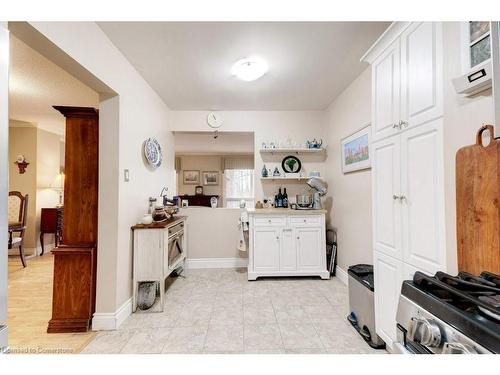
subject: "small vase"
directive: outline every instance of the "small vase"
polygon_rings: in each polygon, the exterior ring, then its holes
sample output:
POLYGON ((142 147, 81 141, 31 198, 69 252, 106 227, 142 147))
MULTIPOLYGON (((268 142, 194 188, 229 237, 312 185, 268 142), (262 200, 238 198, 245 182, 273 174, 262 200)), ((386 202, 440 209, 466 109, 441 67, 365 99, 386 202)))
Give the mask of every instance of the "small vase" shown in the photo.
POLYGON ((268 177, 268 172, 265 164, 264 163, 261 173, 262 177, 268 177))

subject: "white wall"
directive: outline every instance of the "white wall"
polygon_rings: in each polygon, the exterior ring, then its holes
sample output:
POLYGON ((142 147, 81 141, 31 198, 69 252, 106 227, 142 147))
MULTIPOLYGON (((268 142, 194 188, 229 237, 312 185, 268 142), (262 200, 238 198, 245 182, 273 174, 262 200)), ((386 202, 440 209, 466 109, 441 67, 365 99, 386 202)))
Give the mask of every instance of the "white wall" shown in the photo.
MULTIPOLYGON (((445 22, 443 27, 444 49, 444 144, 445 190, 446 230, 447 254, 447 264, 448 272, 452 274, 457 272, 456 210, 455 167, 455 155, 459 148, 474 144, 477 131, 483 124, 493 124, 494 120, 493 101, 491 89, 469 98, 456 94, 452 84, 451 80, 463 74, 461 62, 461 22, 445 22)), ((499 127, 495 128, 496 137, 500 135, 499 127)))
POLYGON ((147 210, 149 196, 157 196, 164 185, 174 192, 174 156, 173 137, 169 129, 169 109, 95 23, 91 22, 30 22, 32 26, 99 80, 118 94, 118 99, 109 99, 100 104, 100 143, 98 260, 96 311, 100 313, 113 312, 132 296, 132 248, 130 227, 138 221, 147 210), (156 137, 161 144, 164 156, 162 166, 155 170, 147 167, 142 157, 142 142, 149 137, 156 137), (123 169, 130 169, 130 182, 123 182, 123 169))
POLYGON ((240 214, 240 210, 236 209, 220 208, 214 209, 207 207, 190 207, 181 209, 180 214, 188 217, 187 225, 188 231, 188 248, 187 255, 188 259, 227 258, 246 258, 248 253, 237 250, 238 240, 239 242, 238 221, 240 214))
POLYGON ((341 167, 341 140, 370 123, 371 119, 371 68, 367 68, 359 77, 350 84, 348 88, 339 95, 326 111, 327 133, 326 139, 329 145, 328 157, 326 163, 327 179, 332 200, 328 208, 327 224, 337 230, 338 238, 338 266, 345 270, 351 265, 362 263, 372 264, 372 228, 371 205, 371 170, 367 170, 343 174, 341 167))
MULTIPOLYGON (((261 183, 260 174, 264 162, 269 169, 281 164, 282 156, 263 159, 259 151, 263 142, 278 141, 284 141, 289 137, 294 141, 304 142, 308 139, 319 138, 324 138, 325 122, 324 111, 221 111, 224 122, 220 131, 241 132, 254 132, 255 168, 255 199, 262 201, 263 197, 274 196, 279 186, 286 186, 288 195, 292 197, 305 189, 305 183, 290 183, 286 185, 268 181, 261 183)), ((171 125, 173 131, 205 131, 209 130, 206 120, 208 111, 171 111, 171 125)), ((314 157, 309 156, 300 157, 302 164, 306 171, 317 170, 323 175, 326 173, 325 164, 314 157)))

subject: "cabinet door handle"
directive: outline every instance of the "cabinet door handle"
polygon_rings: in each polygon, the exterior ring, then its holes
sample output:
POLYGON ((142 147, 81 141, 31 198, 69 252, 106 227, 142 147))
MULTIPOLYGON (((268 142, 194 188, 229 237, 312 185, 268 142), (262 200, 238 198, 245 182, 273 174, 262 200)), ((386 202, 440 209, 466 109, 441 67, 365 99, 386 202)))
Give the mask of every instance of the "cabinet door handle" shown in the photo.
POLYGON ((393 123, 392 126, 393 129, 396 129, 400 130, 401 128, 401 124, 399 124, 393 123))
POLYGON ((401 199, 401 196, 395 195, 393 195, 393 200, 396 200, 401 199))
POLYGON ((268 223, 271 223, 271 219, 270 220, 269 218, 268 223))
POLYGON ((407 121, 401 120, 400 119, 399 125, 399 129, 403 128, 401 127, 407 128, 409 124, 407 121))
POLYGON ((297 237, 298 241, 300 238, 301 237, 297 237))
POLYGON ((278 236, 276 238, 279 242, 279 236, 278 236))
POLYGON ((399 199, 400 199, 401 203, 403 201, 407 201, 407 199, 405 195, 401 195, 399 199))

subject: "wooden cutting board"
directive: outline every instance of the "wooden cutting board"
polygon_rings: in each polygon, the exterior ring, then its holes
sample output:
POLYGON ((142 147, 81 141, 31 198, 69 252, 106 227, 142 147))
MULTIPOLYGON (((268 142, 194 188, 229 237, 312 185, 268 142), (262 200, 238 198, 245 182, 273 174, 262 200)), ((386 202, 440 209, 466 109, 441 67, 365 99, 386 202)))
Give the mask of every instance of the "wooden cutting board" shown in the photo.
POLYGON ((456 188, 458 267, 459 271, 465 271, 476 275, 483 271, 488 271, 500 274, 500 139, 494 139, 494 129, 492 125, 486 125, 480 128, 476 136, 476 144, 459 149, 456 155, 456 188), (489 144, 483 146, 482 135, 485 130, 489 130, 489 144))

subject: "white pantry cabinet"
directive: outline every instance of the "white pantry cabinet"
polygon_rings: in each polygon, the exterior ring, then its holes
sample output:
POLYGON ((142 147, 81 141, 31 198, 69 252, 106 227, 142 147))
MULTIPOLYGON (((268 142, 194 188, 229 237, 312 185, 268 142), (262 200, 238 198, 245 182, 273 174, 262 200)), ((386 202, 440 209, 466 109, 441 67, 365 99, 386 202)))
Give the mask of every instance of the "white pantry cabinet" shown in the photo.
POLYGON ((374 282, 375 296, 380 298, 375 298, 375 320, 376 332, 389 348, 391 348, 397 333, 395 318, 403 279, 403 263, 402 261, 386 255, 375 250, 374 255, 374 282))
POLYGON ((365 55, 362 59, 372 64, 372 140, 376 141, 400 132, 404 130, 442 116, 443 112, 442 35, 442 24, 438 22, 400 22, 392 24, 377 43, 365 55))
POLYGON ((390 351, 396 336, 396 314, 402 280, 411 278, 417 270, 431 274, 445 269, 446 250, 444 216, 443 119, 442 24, 435 22, 397 22, 392 24, 362 59, 372 64, 372 202, 376 332, 385 341, 390 351))
POLYGON ((262 276, 319 276, 324 279, 328 279, 329 275, 326 266, 325 211, 320 210, 304 212, 284 209, 258 209, 249 211, 249 247, 248 280, 254 280, 262 276))
POLYGON ((397 135, 372 144, 371 150, 372 154, 372 201, 373 243, 374 249, 398 259, 402 259, 401 230, 401 210, 398 197, 401 191, 400 144, 400 137, 397 135))

